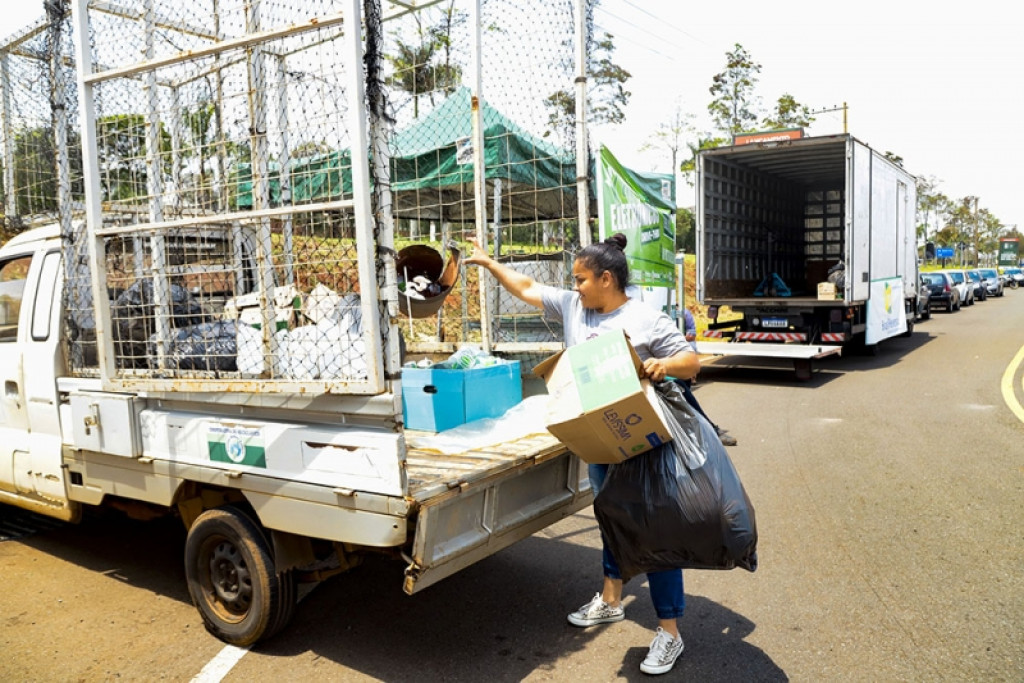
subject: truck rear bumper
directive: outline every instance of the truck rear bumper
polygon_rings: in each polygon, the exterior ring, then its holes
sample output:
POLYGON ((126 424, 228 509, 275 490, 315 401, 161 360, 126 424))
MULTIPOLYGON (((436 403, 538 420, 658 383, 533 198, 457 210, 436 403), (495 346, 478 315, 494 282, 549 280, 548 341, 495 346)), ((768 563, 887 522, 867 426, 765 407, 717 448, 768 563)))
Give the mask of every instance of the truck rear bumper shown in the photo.
POLYGON ((697 353, 704 355, 726 356, 765 357, 797 360, 802 359, 808 360, 822 358, 842 352, 842 346, 834 345, 814 345, 783 343, 746 343, 724 342, 711 342, 697 341, 697 353))

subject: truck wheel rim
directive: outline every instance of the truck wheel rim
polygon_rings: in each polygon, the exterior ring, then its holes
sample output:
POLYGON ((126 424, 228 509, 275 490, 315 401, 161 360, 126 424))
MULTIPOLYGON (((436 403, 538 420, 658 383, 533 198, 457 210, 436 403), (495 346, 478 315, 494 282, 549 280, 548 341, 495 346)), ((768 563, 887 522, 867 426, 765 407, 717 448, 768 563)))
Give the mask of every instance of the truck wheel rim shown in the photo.
POLYGON ((209 573, 204 582, 210 595, 209 605, 217 612, 218 616, 226 621, 235 622, 240 621, 248 612, 252 604, 253 593, 252 578, 243 554, 235 544, 226 539, 220 538, 209 544, 209 561, 207 565, 209 573))

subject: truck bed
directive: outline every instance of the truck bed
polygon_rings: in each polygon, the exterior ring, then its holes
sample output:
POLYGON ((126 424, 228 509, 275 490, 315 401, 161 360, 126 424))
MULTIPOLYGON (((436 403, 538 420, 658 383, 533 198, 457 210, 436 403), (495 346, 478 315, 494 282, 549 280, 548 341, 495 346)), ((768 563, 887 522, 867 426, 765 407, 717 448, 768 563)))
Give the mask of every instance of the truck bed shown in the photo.
MULTIPOLYGON (((421 503, 452 490, 486 480, 526 464, 533 466, 568 452, 566 447, 545 431, 515 440, 475 449, 463 453, 450 455, 422 448, 409 448, 406 458, 410 497, 421 503)), ((406 430, 407 437, 426 436, 428 432, 406 430)))
POLYGON ((415 531, 403 588, 407 593, 412 594, 588 506, 592 499, 586 467, 555 438, 545 432, 455 455, 447 455, 420 449, 409 449, 406 460, 409 494, 418 504, 414 512, 415 531))

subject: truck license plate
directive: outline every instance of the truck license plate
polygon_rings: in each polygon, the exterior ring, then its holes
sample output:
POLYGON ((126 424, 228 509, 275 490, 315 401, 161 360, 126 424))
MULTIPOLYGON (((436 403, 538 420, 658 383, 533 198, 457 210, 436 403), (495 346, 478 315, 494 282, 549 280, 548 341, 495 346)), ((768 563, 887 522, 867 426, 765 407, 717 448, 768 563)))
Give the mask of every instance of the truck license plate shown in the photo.
POLYGON ((786 318, 782 317, 766 317, 762 319, 762 327, 767 328, 784 328, 788 327, 788 322, 786 318))

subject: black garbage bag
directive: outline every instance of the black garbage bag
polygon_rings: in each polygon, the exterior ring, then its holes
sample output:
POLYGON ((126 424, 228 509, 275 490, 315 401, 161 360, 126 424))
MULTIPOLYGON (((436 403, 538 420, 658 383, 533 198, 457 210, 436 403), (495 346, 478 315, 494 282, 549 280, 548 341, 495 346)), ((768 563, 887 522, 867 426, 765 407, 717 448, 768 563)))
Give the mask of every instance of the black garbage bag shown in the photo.
MULTIPOLYGON (((156 305, 154 301, 152 280, 144 279, 136 282, 117 297, 111 307, 112 325, 116 356, 119 367, 144 368, 150 364, 146 354, 148 341, 155 331, 156 305)), ((171 327, 180 328, 202 323, 204 319, 201 305, 183 286, 171 284, 170 289, 171 327)))
MULTIPOLYGON (((204 323, 172 330, 166 351, 165 364, 168 369, 218 371, 237 371, 237 325, 235 320, 204 323)), ((151 368, 156 370, 156 336, 150 338, 148 349, 148 355, 151 368)))
POLYGON ((739 567, 755 572, 757 565, 756 549, 757 535, 754 509, 727 453, 710 423, 687 403, 680 388, 673 382, 660 382, 655 385, 673 441, 610 467, 603 486, 594 503, 594 510, 606 542, 625 580, 642 573, 680 568, 727 569, 739 567))

